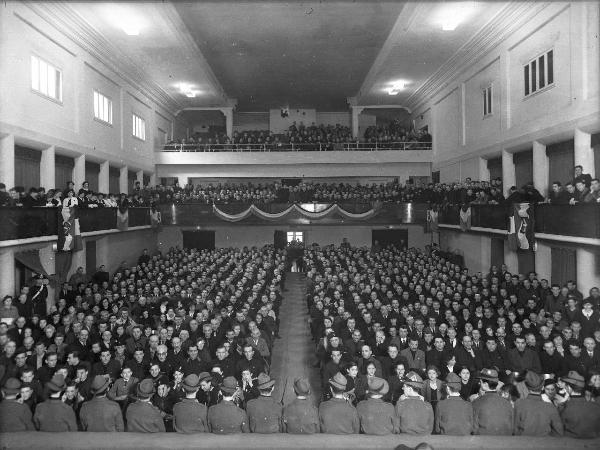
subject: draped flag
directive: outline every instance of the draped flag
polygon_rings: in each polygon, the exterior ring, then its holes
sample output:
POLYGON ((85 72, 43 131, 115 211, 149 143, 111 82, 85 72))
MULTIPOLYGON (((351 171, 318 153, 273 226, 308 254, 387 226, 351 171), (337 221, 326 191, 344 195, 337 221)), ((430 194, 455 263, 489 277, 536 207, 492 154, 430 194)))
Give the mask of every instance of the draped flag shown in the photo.
POLYGON ((61 212, 61 221, 58 232, 57 250, 63 252, 78 251, 83 249, 82 239, 79 221, 75 207, 70 207, 66 208, 63 208, 61 212))
POLYGON ((116 228, 120 230, 121 231, 125 231, 128 229, 129 223, 128 208, 126 208, 122 209, 120 206, 117 210, 116 221, 116 228))
POLYGON ((433 209, 429 209, 428 211, 427 209, 427 231, 430 232, 438 232, 439 230, 438 223, 439 217, 439 213, 438 211, 433 209))
POLYGON ((151 208, 150 211, 151 226, 153 229, 160 230, 161 228, 162 223, 161 212, 155 208, 151 208))
POLYGON ((245 219, 253 215, 264 220, 278 220, 283 218, 289 214, 295 212, 308 219, 315 220, 321 219, 330 216, 334 214, 338 214, 345 218, 359 220, 366 220, 376 215, 379 211, 375 208, 362 213, 352 213, 345 210, 336 204, 328 205, 318 211, 310 211, 297 204, 293 204, 284 210, 278 213, 270 213, 260 210, 257 206, 252 205, 244 211, 237 214, 229 214, 221 210, 215 205, 213 205, 213 212, 220 218, 227 221, 234 222, 245 219))
POLYGON ((462 231, 466 231, 470 229, 471 227, 471 207, 465 205, 461 207, 459 215, 460 217, 460 228, 462 231))
POLYGON ((533 209, 530 203, 516 203, 511 206, 512 210, 510 211, 508 229, 508 241, 509 247, 513 250, 521 250, 534 251, 534 218, 533 209))

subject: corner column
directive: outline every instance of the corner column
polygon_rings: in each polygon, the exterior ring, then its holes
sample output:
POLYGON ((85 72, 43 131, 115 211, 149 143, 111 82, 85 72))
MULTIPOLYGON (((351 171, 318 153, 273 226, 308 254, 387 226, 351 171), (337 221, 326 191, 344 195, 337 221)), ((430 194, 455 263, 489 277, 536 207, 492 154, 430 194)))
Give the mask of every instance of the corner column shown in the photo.
POLYGON ((46 190, 55 188, 55 146, 50 146, 42 151, 41 155, 40 166, 40 185, 46 188, 46 190))
POLYGON ((547 196, 549 184, 549 160, 546 153, 546 146, 538 141, 533 141, 533 177, 534 187, 545 197, 547 196))
POLYGON ((223 114, 224 114, 226 122, 226 133, 229 138, 232 138, 233 134, 233 107, 225 107, 227 108, 222 108, 220 109, 223 114))
POLYGON ((364 107, 360 106, 351 106, 352 116, 352 135, 354 139, 359 138, 359 117, 361 113, 364 109, 364 107))
POLYGON ((119 184, 119 188, 121 194, 122 193, 129 194, 128 171, 128 166, 126 165, 120 168, 119 184))
POLYGON ((577 280, 576 280, 579 291, 583 293, 586 298, 589 294, 589 290, 593 287, 600 287, 600 274, 598 271, 598 261, 599 255, 598 251, 584 247, 581 247, 576 249, 576 272, 577 280))
POLYGON ((15 186, 15 148, 14 135, 10 134, 0 139, 0 161, 2 162, 0 165, 0 181, 4 183, 9 190, 15 186))
POLYGON ((105 194, 109 192, 110 188, 110 165, 109 161, 105 161, 100 164, 99 178, 98 182, 99 192, 105 193, 105 194))
POLYGON ((599 174, 594 174, 595 170, 594 152, 591 146, 591 134, 582 131, 578 129, 575 129, 574 138, 574 159, 575 165, 581 165, 583 168, 583 173, 588 173, 595 177, 599 174))
MULTIPOLYGON (((14 249, 11 247, 0 249, 0 266, 3 270, 0 270, 0 296, 3 297, 6 295, 16 295, 15 274, 15 270, 14 249)), ((17 302, 14 299, 13 304, 17 302)))
POLYGON ((539 241, 536 243, 537 247, 535 254, 535 270, 538 275, 538 279, 545 279, 551 281, 552 270, 551 251, 551 247, 546 244, 539 241))
POLYGON ((502 151, 502 181, 503 185, 504 195, 507 196, 510 187, 516 185, 516 178, 515 167, 513 159, 513 154, 508 152, 504 148, 502 151))
POLYGON ((86 160, 85 155, 81 155, 74 158, 73 177, 74 189, 76 193, 82 186, 82 184, 85 180, 85 164, 86 160))
POLYGON ((143 170, 140 170, 136 172, 136 181, 139 181, 142 188, 144 187, 144 174, 143 170))

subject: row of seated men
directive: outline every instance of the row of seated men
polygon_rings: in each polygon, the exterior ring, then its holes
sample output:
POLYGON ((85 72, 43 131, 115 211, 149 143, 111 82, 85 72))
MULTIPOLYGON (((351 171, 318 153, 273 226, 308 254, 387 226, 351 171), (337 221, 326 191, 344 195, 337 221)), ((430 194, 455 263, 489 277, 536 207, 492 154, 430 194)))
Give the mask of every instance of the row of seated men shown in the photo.
MULTIPOLYGON (((215 378, 215 387, 228 377, 235 376, 248 398, 258 395, 256 388, 258 373, 269 373, 272 349, 278 336, 279 314, 285 275, 285 254, 268 246, 262 249, 172 250, 163 255, 141 255, 137 266, 117 271, 110 280, 100 282, 79 276, 77 286, 63 285, 56 305, 46 310, 47 286, 36 277, 35 284, 21 289, 13 306, 11 296, 5 297, 2 311, 18 312, 16 316, 7 314, 0 325, 0 378, 3 384, 21 382, 19 400, 35 413, 52 389, 51 382, 62 387, 63 400, 75 411, 92 398, 92 382, 99 374, 109 382, 109 397, 126 409, 139 381, 149 379, 153 385, 152 402, 161 408, 167 425, 172 424, 172 408, 183 395, 183 378, 189 375, 205 373, 205 378, 215 378), (62 377, 65 386, 54 377, 62 377)), ((219 397, 218 390, 211 389, 206 401, 215 403, 219 397)))

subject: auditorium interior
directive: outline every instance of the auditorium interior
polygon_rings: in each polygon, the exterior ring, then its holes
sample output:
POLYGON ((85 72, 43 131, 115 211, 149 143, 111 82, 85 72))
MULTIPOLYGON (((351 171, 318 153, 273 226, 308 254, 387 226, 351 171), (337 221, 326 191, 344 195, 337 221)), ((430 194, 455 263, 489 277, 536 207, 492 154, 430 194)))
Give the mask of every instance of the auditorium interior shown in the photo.
POLYGON ((0 10, 0 363, 0 445, 4 448, 457 448, 599 448, 600 444, 600 3, 591 1, 260 1, 8 2, 0 10))

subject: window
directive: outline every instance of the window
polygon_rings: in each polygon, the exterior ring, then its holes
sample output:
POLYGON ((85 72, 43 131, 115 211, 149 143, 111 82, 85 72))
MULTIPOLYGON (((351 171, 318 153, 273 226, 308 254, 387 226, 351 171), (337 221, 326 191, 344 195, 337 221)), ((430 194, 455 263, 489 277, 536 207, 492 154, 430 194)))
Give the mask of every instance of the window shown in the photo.
POLYGON ((94 102, 94 117, 99 120, 108 124, 112 124, 112 101, 111 99, 96 91, 93 92, 94 102))
POLYGON ((537 57, 524 66, 524 93, 525 97, 540 91, 552 85, 554 81, 553 76, 553 50, 550 50, 537 57))
POLYGON ((287 243, 289 243, 293 241, 303 242, 304 234, 304 232, 300 232, 288 231, 287 234, 287 243))
POLYGON ((137 138, 145 141, 145 120, 138 116, 134 113, 132 123, 133 121, 133 131, 132 129, 133 136, 137 138))
POLYGON ((31 86, 32 90, 52 99, 62 102, 62 72, 57 68, 42 59, 32 55, 31 58, 31 86))
POLYGON ((484 117, 488 116, 492 114, 492 85, 488 86, 482 90, 483 98, 483 115, 484 117))

